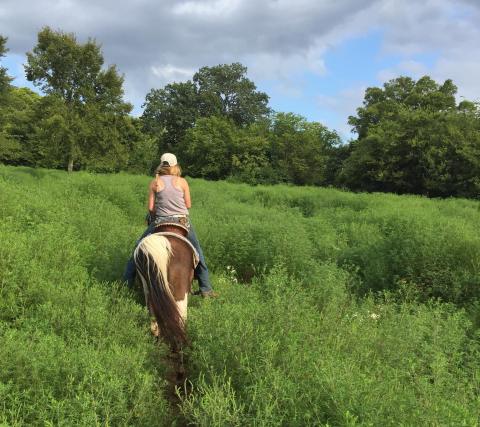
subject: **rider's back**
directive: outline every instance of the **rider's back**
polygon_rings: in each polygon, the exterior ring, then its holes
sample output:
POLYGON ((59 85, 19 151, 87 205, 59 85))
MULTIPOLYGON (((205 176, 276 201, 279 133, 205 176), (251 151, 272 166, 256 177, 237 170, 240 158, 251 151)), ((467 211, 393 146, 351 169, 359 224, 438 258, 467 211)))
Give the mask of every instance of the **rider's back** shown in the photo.
POLYGON ((157 217, 179 215, 188 215, 188 210, 186 206, 183 189, 177 188, 174 184, 174 178, 178 178, 173 175, 162 175, 157 178, 162 181, 164 187, 155 192, 155 216, 157 217))

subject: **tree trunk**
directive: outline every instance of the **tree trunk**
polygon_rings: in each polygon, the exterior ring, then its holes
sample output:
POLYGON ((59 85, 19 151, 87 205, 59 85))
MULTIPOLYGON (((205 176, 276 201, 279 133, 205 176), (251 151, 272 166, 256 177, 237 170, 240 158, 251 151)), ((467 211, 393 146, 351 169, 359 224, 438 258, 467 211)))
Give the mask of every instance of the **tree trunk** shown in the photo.
POLYGON ((69 160, 68 165, 68 169, 67 169, 69 173, 72 172, 73 172, 73 157, 70 157, 69 160))

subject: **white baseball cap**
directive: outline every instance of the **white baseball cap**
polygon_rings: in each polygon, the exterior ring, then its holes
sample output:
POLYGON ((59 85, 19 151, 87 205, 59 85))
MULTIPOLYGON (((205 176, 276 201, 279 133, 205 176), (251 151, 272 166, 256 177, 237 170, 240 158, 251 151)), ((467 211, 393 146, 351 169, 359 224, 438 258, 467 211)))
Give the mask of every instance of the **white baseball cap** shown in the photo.
POLYGON ((162 166, 173 166, 177 165, 177 159, 175 155, 171 153, 164 153, 161 157, 160 162, 162 166))

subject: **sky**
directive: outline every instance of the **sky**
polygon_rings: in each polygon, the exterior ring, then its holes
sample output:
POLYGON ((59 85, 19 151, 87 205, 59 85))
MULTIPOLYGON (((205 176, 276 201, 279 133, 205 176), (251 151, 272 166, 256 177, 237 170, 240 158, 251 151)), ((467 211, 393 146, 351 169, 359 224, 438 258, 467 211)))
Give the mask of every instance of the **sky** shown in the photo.
POLYGON ((75 34, 79 43, 93 37, 101 46, 106 65, 115 64, 124 77, 125 99, 134 105, 133 115, 141 115, 145 95, 153 88, 160 88, 171 82, 188 80, 202 66, 239 62, 248 67, 248 76, 259 88, 270 96, 269 106, 276 111, 291 112, 304 116, 310 121, 318 121, 335 130, 346 140, 354 136, 347 121, 362 104, 365 88, 373 86, 381 86, 389 80, 401 76, 409 76, 415 79, 427 74, 440 83, 451 78, 458 88, 458 97, 480 102, 480 0, 154 0, 6 0, 0 0, 0 34, 7 37, 8 54, 2 61, 15 85, 33 87, 25 78, 23 65, 26 61, 25 53, 32 50, 36 43, 38 31, 45 26, 75 34))

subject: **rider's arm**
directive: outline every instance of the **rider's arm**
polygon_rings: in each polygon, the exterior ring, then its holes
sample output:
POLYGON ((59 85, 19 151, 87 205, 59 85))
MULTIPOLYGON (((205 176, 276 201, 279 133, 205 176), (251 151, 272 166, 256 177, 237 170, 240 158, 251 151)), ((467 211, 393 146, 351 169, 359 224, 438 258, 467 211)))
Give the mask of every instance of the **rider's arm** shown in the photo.
POLYGON ((154 212, 155 196, 155 180, 154 180, 150 183, 149 187, 148 206, 148 210, 151 214, 152 213, 154 212))
POLYGON ((181 186, 183 190, 184 194, 185 206, 186 204, 187 209, 190 209, 191 207, 191 199, 189 187, 188 182, 183 178, 181 178, 181 186))

